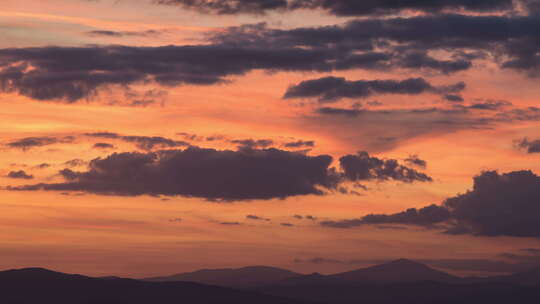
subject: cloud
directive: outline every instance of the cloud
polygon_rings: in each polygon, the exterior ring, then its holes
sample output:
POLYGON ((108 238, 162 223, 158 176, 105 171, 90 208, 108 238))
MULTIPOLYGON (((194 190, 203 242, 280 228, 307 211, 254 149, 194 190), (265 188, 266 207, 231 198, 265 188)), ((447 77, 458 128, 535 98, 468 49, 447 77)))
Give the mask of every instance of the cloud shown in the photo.
POLYGON ((267 139, 261 139, 257 140, 251 139, 242 139, 240 140, 231 140, 230 142, 234 144, 237 144, 239 149, 254 149, 267 148, 273 145, 274 144, 273 140, 267 139))
POLYGON ((75 139, 73 136, 67 136, 63 137, 28 137, 20 139, 15 140, 7 143, 6 146, 12 148, 21 149, 25 151, 35 147, 39 147, 56 144, 61 143, 73 143, 75 139))
POLYGON ((349 155, 339 158, 340 166, 346 179, 354 182, 370 180, 377 180, 382 181, 389 180, 393 180, 410 183, 415 182, 431 182, 432 178, 425 174, 414 169, 401 165, 397 160, 391 159, 380 159, 375 157, 371 157, 367 152, 360 152, 355 155, 349 155))
POLYGON ((364 110, 354 109, 346 109, 330 107, 323 107, 316 110, 317 113, 325 115, 341 115, 345 116, 354 117, 359 116, 362 112, 363 114, 364 110))
POLYGON ((167 150, 150 153, 115 153, 105 158, 97 158, 90 162, 88 171, 78 172, 67 169, 60 172, 67 182, 54 184, 40 184, 9 188, 16 190, 80 191, 98 194, 135 196, 140 195, 159 195, 197 197, 211 200, 226 201, 283 198, 300 195, 323 195, 325 190, 333 190, 340 179, 329 167, 332 162, 332 157, 326 155, 312 156, 274 149, 260 150, 221 151, 194 147, 190 147, 184 150, 167 150))
POLYGON ((72 167, 77 167, 86 165, 86 161, 85 161, 81 159, 74 159, 67 161, 63 163, 65 166, 72 167))
POLYGON ((7 175, 6 177, 14 179, 32 179, 35 177, 32 175, 28 174, 24 171, 22 170, 18 170, 20 171, 10 171, 7 175))
POLYGON ((364 225, 383 224, 400 224, 411 225, 430 226, 450 220, 450 211, 446 208, 435 205, 431 205, 420 209, 412 208, 402 212, 388 215, 382 214, 371 214, 358 219, 335 221, 327 221, 321 222, 322 226, 337 228, 350 228, 364 225))
POLYGON ((315 142, 313 141, 309 141, 297 140, 299 141, 288 142, 283 144, 284 147, 289 148, 311 148, 315 146, 315 142))
POLYGON ((248 215, 247 214, 246 219, 250 220, 265 221, 271 221, 270 219, 254 215, 248 215))
POLYGON ((261 45, 272 49, 272 46, 301 48, 312 50, 334 50, 339 56, 334 65, 336 69, 381 69, 386 70, 401 68, 417 70, 438 71, 445 74, 453 73, 470 69, 476 60, 489 60, 501 67, 525 72, 531 76, 537 76, 540 69, 540 55, 535 51, 538 47, 535 30, 540 26, 540 20, 534 15, 525 16, 517 15, 494 15, 436 14, 402 17, 380 18, 373 17, 353 20, 343 24, 309 28, 298 28, 285 30, 268 28, 263 24, 230 28, 226 31, 215 34, 210 41, 230 45, 261 45), (441 55, 441 50, 448 55, 441 55))
POLYGON ((121 140, 126 142, 133 143, 140 149, 148 151, 152 150, 155 148, 172 148, 176 147, 189 146, 189 143, 183 141, 179 141, 167 138, 156 136, 126 136, 115 133, 107 132, 98 132, 94 133, 86 133, 85 135, 89 137, 121 140))
POLYGON ((462 96, 453 94, 447 94, 442 97, 447 101, 454 102, 463 102, 464 100, 462 96))
MULTIPOLYGON (((446 74, 469 70, 477 60, 490 60, 504 69, 512 69, 524 72, 531 76, 540 76, 540 56, 536 51, 538 47, 537 32, 540 22, 536 16, 508 15, 484 15, 430 14, 420 16, 380 18, 373 17, 360 19, 337 25, 310 28, 272 29, 263 24, 247 25, 229 28, 209 34, 205 44, 152 47, 120 46, 46 47, 0 49, 0 92, 17 93, 36 100, 49 100, 73 102, 95 98, 102 89, 114 86, 128 90, 135 84, 151 82, 166 87, 176 87, 184 85, 215 85, 229 82, 231 76, 242 76, 256 70, 294 72, 327 72, 360 69, 375 69, 387 71, 395 69, 405 69, 434 71, 446 74)), ((132 105, 146 105, 157 100, 150 98, 132 101, 132 105)))
POLYGON ((540 153, 540 139, 534 140, 530 140, 527 138, 523 138, 523 139, 516 142, 516 144, 519 149, 523 149, 527 151, 527 153, 540 153))
POLYGON ((465 89, 465 83, 460 83, 448 86, 434 86, 422 78, 411 78, 403 80, 365 80, 349 81, 342 77, 325 77, 323 78, 303 81, 296 85, 290 86, 284 96, 285 99, 300 98, 317 98, 321 102, 334 102, 344 98, 368 98, 375 95, 386 94, 396 94, 417 95, 425 93, 444 94, 460 92, 465 89))
POLYGON ((482 12, 508 10, 514 9, 512 0, 478 0, 474 1, 466 0, 442 0, 420 1, 361 1, 339 0, 211 0, 157 0, 156 3, 170 5, 178 5, 186 9, 191 9, 203 13, 207 13, 223 15, 244 14, 263 14, 272 11, 281 11, 301 9, 312 9, 323 10, 333 15, 342 16, 359 16, 389 14, 398 13, 403 10, 414 10, 432 13, 448 9, 455 10, 462 9, 474 12, 482 12))
POLYGON ((281 223, 280 225, 284 227, 293 227, 296 225, 289 223, 281 223))
POLYGON ((420 209, 412 208, 400 213, 390 214, 372 214, 356 219, 337 221, 325 221, 320 224, 324 226, 338 228, 348 228, 365 225, 382 224, 394 224, 415 225, 437 227, 446 227, 446 233, 453 234, 469 234, 482 236, 540 237, 540 223, 539 219, 540 209, 540 177, 529 171, 517 171, 501 174, 495 171, 485 171, 474 178, 473 189, 465 193, 446 199, 442 205, 433 205, 420 209))
POLYGON ((156 30, 136 31, 122 31, 102 30, 92 30, 94 31, 89 31, 85 33, 90 36, 107 37, 130 37, 128 36, 142 37, 157 36, 161 34, 161 32, 156 30))
POLYGON ((93 146, 94 149, 112 149, 116 147, 112 144, 108 143, 95 143, 93 146))
POLYGON ((405 159, 405 162, 410 165, 417 166, 422 168, 426 168, 427 167, 427 163, 426 161, 419 158, 418 155, 410 155, 409 157, 405 159))
POLYGON ((467 104, 448 107, 426 107, 405 109, 401 108, 388 108, 384 109, 328 107, 316 108, 312 114, 303 116, 299 125, 306 130, 317 132, 345 142, 353 142, 359 149, 373 151, 378 153, 393 149, 402 143, 415 138, 437 136, 463 130, 492 129, 502 125, 521 123, 528 121, 535 122, 540 120, 540 109, 536 107, 520 108, 509 106, 503 107, 498 110, 483 110, 469 109, 467 104))
POLYGON ((236 226, 243 225, 239 222, 222 222, 219 224, 223 225, 230 226, 236 226))

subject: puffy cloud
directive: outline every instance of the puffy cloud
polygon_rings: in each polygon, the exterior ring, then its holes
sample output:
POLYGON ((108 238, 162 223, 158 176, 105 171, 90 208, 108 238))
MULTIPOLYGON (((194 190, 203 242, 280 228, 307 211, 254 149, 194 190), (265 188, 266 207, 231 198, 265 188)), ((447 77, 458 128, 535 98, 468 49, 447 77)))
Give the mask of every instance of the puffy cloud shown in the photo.
POLYGON ((523 138, 523 139, 516 142, 516 144, 519 149, 523 149, 527 151, 527 153, 540 153, 540 139, 534 140, 530 140, 527 138, 523 138))
POLYGON ((16 179, 33 179, 34 177, 33 175, 29 174, 27 174, 24 170, 20 170, 18 171, 10 171, 7 175, 6 177, 16 179))
POLYGON ((78 172, 67 169, 61 172, 65 179, 66 183, 30 185, 10 188, 14 190, 35 190, 80 191, 100 194, 117 195, 161 195, 199 197, 211 200, 219 200, 226 201, 283 198, 299 195, 322 195, 325 189, 334 189, 340 178, 329 167, 333 159, 329 156, 323 155, 314 157, 275 149, 259 150, 222 151, 192 147, 183 150, 168 150, 150 153, 116 153, 104 158, 97 158, 90 162, 88 171, 78 172))
MULTIPOLYGON (((404 182, 422 182, 431 181, 430 177, 413 169, 400 165, 397 160, 383 160, 370 156, 365 152, 340 158, 341 170, 331 167, 333 158, 327 155, 310 156, 303 153, 286 151, 273 148, 267 149, 239 149, 239 151, 207 149, 192 146, 182 150, 162 150, 144 153, 114 153, 105 158, 96 158, 89 163, 87 171, 62 170, 58 173, 67 181, 63 183, 26 185, 18 187, 8 187, 12 190, 79 191, 107 195, 124 195, 128 196, 147 195, 160 195, 194 197, 220 201, 231 201, 284 198, 301 195, 320 195, 344 189, 350 182, 394 180, 404 182)), ((71 167, 86 164, 78 160, 65 163, 71 167)), ((266 219, 253 215, 248 215, 247 219, 262 220, 266 219)))
POLYGON ((355 182, 369 180, 393 180, 411 183, 416 181, 423 182, 431 182, 432 178, 425 174, 414 169, 401 165, 397 160, 391 159, 380 159, 375 157, 371 157, 367 152, 360 152, 355 155, 349 155, 342 157, 339 161, 345 177, 349 180, 355 182))
POLYGON ((322 222, 321 225, 338 228, 348 228, 371 224, 395 224, 431 226, 447 227, 446 232, 450 234, 471 234, 481 236, 540 237, 540 177, 529 171, 518 171, 502 174, 495 171, 486 171, 474 178, 473 189, 465 193, 446 199, 442 205, 433 205, 419 209, 412 208, 400 213, 390 214, 371 214, 358 219, 322 222))

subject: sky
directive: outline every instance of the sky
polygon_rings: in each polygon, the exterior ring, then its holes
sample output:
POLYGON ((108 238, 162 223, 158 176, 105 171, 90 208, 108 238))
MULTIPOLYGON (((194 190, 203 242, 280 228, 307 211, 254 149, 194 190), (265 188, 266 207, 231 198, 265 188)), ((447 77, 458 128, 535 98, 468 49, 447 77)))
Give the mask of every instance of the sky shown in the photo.
POLYGON ((540 109, 538 105, 540 68, 540 3, 536 0, 331 1, 327 0, 3 0, 0 15, 0 150, 0 269, 38 266, 71 273, 148 277, 200 269, 268 265, 304 272, 334 273, 406 257, 460 275, 486 275, 519 271, 540 264, 540 109))

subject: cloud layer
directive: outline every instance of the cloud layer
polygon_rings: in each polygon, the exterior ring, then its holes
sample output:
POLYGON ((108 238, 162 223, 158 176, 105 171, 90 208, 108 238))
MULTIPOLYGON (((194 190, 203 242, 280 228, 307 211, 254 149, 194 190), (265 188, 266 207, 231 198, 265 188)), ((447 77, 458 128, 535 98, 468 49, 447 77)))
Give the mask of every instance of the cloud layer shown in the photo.
POLYGON ((373 214, 357 219, 338 221, 325 221, 320 224, 324 226, 339 228, 348 228, 365 225, 376 224, 394 224, 432 226, 446 227, 446 232, 452 234, 469 234, 486 236, 540 237, 540 177, 529 171, 517 171, 503 174, 493 171, 486 171, 474 178, 473 189, 465 193, 449 198, 441 205, 433 205, 419 209, 413 208, 406 211, 394 214, 373 214))

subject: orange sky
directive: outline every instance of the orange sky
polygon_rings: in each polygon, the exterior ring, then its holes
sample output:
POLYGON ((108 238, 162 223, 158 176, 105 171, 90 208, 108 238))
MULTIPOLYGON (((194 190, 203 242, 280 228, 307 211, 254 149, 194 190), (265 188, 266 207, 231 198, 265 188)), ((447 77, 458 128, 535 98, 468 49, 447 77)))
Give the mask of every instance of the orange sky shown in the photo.
MULTIPOLYGON (((472 69, 450 75, 431 75, 409 70, 396 71, 280 72, 256 71, 230 78, 231 82, 217 85, 164 87, 154 83, 134 85, 131 90, 157 89, 165 91, 159 102, 145 107, 126 107, 123 88, 112 86, 91 100, 69 104, 56 101, 39 101, 14 93, 0 93, 0 137, 3 144, 20 138, 40 136, 76 136, 74 143, 45 146, 22 151, 5 147, 0 148, 0 181, 3 186, 56 182, 62 179, 57 174, 70 159, 90 160, 117 152, 137 150, 132 143, 116 142, 116 151, 102 151, 91 148, 96 140, 79 135, 90 132, 114 132, 125 135, 161 136, 181 140, 180 131, 207 137, 270 139, 277 143, 299 140, 312 140, 317 143, 308 155, 330 154, 335 159, 362 150, 381 158, 403 159, 415 153, 429 164, 424 172, 434 179, 431 183, 370 182, 360 196, 335 193, 322 196, 311 195, 258 201, 217 203, 198 198, 172 197, 168 200, 150 196, 131 197, 37 191, 26 192, 0 190, 0 269, 37 266, 92 275, 153 276, 206 268, 235 267, 258 264, 283 267, 304 272, 335 272, 367 265, 372 261, 398 258, 427 259, 439 258, 492 259, 504 252, 540 246, 535 238, 454 236, 419 227, 402 230, 366 226, 353 229, 328 229, 315 221, 294 219, 295 214, 316 216, 320 221, 357 218, 370 213, 394 213, 409 208, 441 203, 446 198, 471 189, 473 177, 483 170, 511 171, 525 169, 540 173, 536 156, 515 148, 514 141, 524 137, 534 138, 540 131, 539 123, 532 121, 493 124, 489 129, 463 128, 419 131, 413 126, 422 124, 421 120, 399 121, 382 117, 355 121, 338 121, 330 117, 320 119, 313 114, 314 104, 308 100, 283 100, 282 96, 289 86, 302 81, 331 75, 355 79, 402 79, 422 76, 438 86, 465 81, 468 88, 462 93, 466 100, 509 100, 518 108, 534 106, 540 93, 538 80, 514 71, 502 70, 492 63, 480 60, 472 69), (318 264, 295 263, 294 259, 309 259, 316 257, 366 261, 364 265, 318 264), (4 177, 12 170, 23 170, 36 176, 32 182, 4 177), (375 137, 402 137, 398 144, 376 144, 375 137), (246 220, 249 213, 271 219, 267 221, 246 220), (53 164, 48 169, 35 169, 41 163, 53 164), (240 226, 224 226, 222 222, 241 222, 240 226), (280 223, 293 223, 295 227, 285 227, 280 223)), ((320 12, 271 13, 265 16, 240 15, 216 17, 172 7, 153 5, 146 1, 3 0, 0 15, 0 49, 29 47, 107 45, 152 46, 202 43, 203 34, 224 27, 266 21, 270 26, 284 29, 342 23, 351 18, 333 17, 320 12), (126 31, 164 30, 158 36, 100 37, 86 34, 95 30, 126 31)), ((384 103, 380 110, 439 107, 442 103, 438 95, 384 95, 371 98, 384 103)), ((235 145, 224 141, 192 143, 207 148, 234 149, 235 145)), ((345 100, 331 106, 351 104, 355 100, 345 100)))

